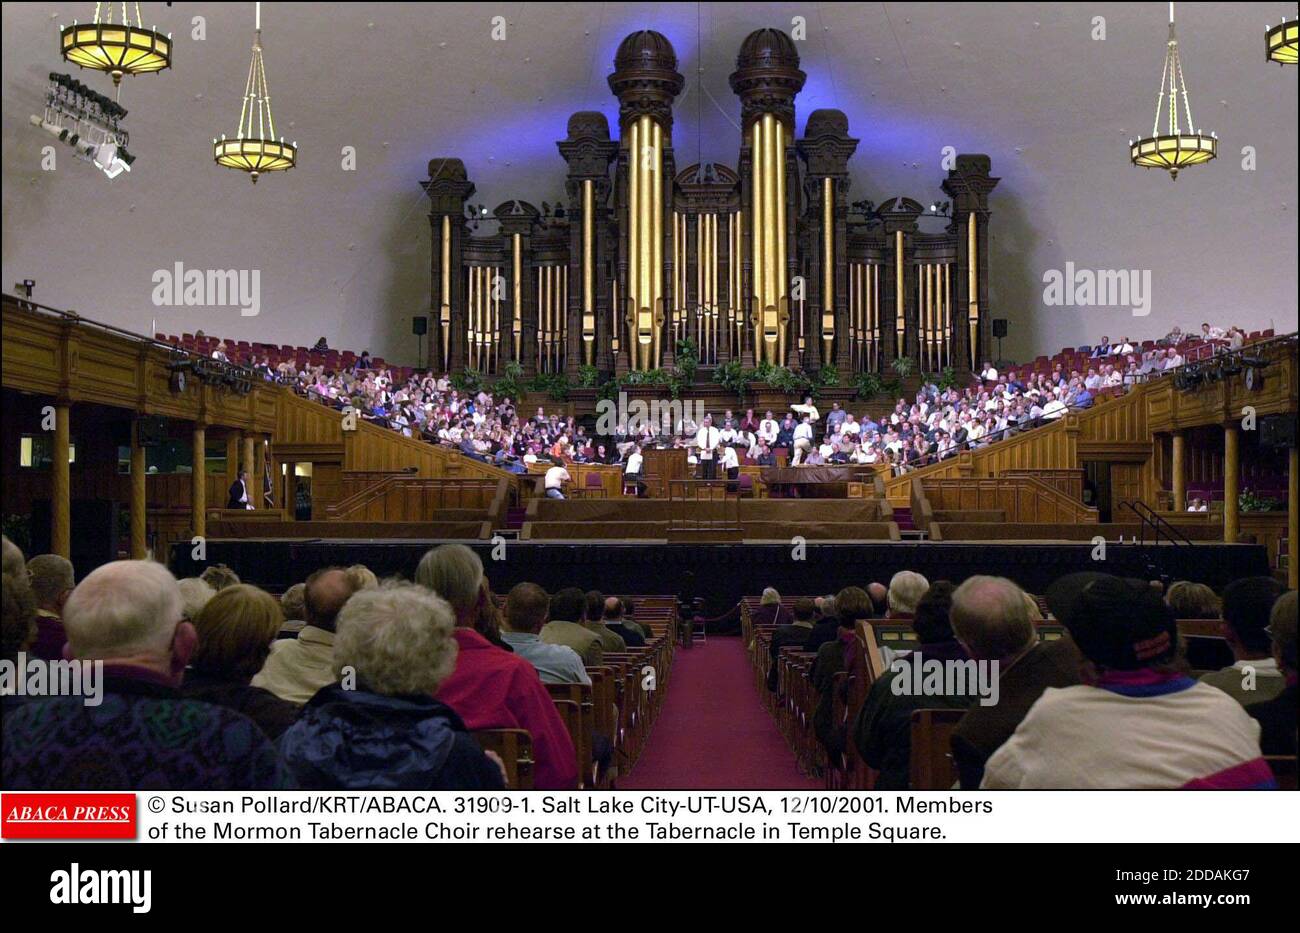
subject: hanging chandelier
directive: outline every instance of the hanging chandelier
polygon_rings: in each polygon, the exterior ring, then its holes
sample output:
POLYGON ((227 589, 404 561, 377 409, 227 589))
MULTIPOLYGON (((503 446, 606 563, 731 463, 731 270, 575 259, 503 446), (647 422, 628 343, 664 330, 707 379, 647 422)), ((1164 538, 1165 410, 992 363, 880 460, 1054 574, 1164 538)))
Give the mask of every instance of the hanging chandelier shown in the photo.
POLYGON ((1299 20, 1293 18, 1289 21, 1285 20, 1266 31, 1266 59, 1282 65, 1289 64, 1297 64, 1298 30, 1299 20))
POLYGON ((153 28, 144 28, 138 3, 132 4, 135 8, 135 23, 131 21, 127 3, 122 2, 120 21, 114 22, 114 3, 96 3, 93 23, 60 27, 60 45, 63 58, 71 63, 110 74, 115 85, 119 85, 123 76, 157 72, 171 67, 173 46, 170 34, 164 35, 153 28))
POLYGON ((234 138, 221 137, 213 139, 214 159, 218 165, 247 172, 255 185, 261 173, 287 170, 295 167, 297 156, 297 144, 286 142, 283 137, 276 137, 271 108, 270 95, 265 73, 261 40, 260 3, 255 3, 255 38, 237 134, 234 138))
POLYGON ((1160 168, 1169 172, 1171 179, 1176 180, 1179 171, 1188 166, 1205 163, 1217 157, 1217 134, 1204 135, 1193 122, 1175 34, 1174 5, 1171 1, 1167 48, 1157 104, 1155 121, 1151 136, 1135 141, 1130 140, 1130 159, 1134 165, 1146 168, 1160 168), (1186 118, 1185 132, 1180 122, 1179 113, 1179 99, 1180 95, 1186 118), (1167 130, 1162 133, 1160 126, 1162 111, 1167 115, 1167 130), (1165 99, 1168 94, 1167 110, 1165 99))

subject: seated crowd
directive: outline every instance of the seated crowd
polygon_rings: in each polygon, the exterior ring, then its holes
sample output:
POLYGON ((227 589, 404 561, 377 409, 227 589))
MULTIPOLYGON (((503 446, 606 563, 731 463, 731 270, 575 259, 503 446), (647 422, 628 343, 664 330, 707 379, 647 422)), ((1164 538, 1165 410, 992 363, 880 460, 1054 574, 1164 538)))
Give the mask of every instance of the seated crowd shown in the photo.
POLYGON ((485 388, 473 393, 456 390, 449 375, 389 366, 365 353, 322 357, 323 337, 310 354, 285 355, 276 361, 259 345, 241 347, 197 335, 189 343, 217 358, 246 365, 268 380, 278 381, 305 396, 411 437, 453 447, 470 456, 522 474, 532 463, 621 463, 634 475, 644 446, 688 448, 690 463, 705 465, 704 477, 712 478, 719 462, 731 478, 741 465, 885 464, 895 475, 1055 420, 1070 411, 1087 408, 1097 399, 1184 364, 1189 347, 1240 348, 1247 336, 1241 328, 1218 329, 1206 323, 1199 337, 1190 338, 1177 328, 1161 339, 1136 346, 1126 336, 1115 342, 1105 335, 1097 345, 1001 373, 986 361, 971 385, 963 388, 924 383, 911 402, 899 398, 892 411, 879 417, 845 411, 836 401, 823 419, 811 397, 782 413, 706 416, 700 424, 688 417, 660 424, 640 424, 606 438, 591 434, 571 416, 548 414, 540 406, 532 417, 521 416, 510 397, 497 398, 485 388))
MULTIPOLYGON (((546 684, 592 684, 588 671, 609 655, 646 645, 652 632, 632 619, 633 608, 620 598, 568 588, 551 596, 531 582, 514 586, 500 611, 476 554, 462 544, 441 545, 423 555, 413 581, 379 580, 364 566, 321 568, 277 599, 219 564, 180 582, 159 562, 112 561, 74 583, 70 563, 48 554, 24 562, 21 550, 4 538, 3 660, 102 662, 102 698, 93 706, 84 695, 30 696, 5 692, 1 778, 6 789, 501 789, 506 783, 505 763, 473 738, 478 730, 521 729, 530 733, 535 788, 571 789, 580 783, 576 747, 546 684)), ((596 734, 591 743, 593 766, 610 768, 615 736, 596 734)))
POLYGON ((831 768, 855 754, 871 772, 874 789, 904 790, 910 787, 912 714, 919 709, 959 711, 948 751, 963 788, 1251 788, 1276 786, 1266 756, 1296 756, 1297 736, 1296 595, 1267 576, 1235 580, 1218 595, 1202 584, 1179 581, 1163 592, 1159 584, 1096 573, 1069 574, 1048 587, 1043 601, 1067 636, 1041 640, 1037 628, 1045 619, 1038 601, 1008 579, 975 575, 956 587, 904 570, 884 585, 849 586, 833 596, 796 599, 788 611, 775 590, 767 589, 750 618, 771 647, 766 679, 770 691, 794 690, 777 675, 783 649, 802 653, 812 693, 811 726, 831 768), (843 713, 852 678, 864 677, 857 623, 882 619, 909 625, 916 646, 907 652, 882 651, 883 674, 868 684, 859 706, 843 713), (1223 669, 1196 671, 1188 641, 1179 635, 1179 619, 1211 619, 1236 661, 1223 669), (967 675, 965 688, 947 681, 920 696, 910 689, 913 663, 955 662, 967 675), (981 703, 970 662, 996 662, 997 690, 993 704, 981 703))

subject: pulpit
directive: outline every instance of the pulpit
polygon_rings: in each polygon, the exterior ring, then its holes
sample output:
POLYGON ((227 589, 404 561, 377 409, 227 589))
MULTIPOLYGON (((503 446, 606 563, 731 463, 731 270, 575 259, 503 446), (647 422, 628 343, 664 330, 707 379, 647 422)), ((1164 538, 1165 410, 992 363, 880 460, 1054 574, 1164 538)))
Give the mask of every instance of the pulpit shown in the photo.
POLYGON ((656 498, 668 498, 669 483, 674 480, 688 479, 689 472, 687 460, 688 450, 681 448, 670 448, 660 449, 648 447, 643 450, 643 469, 649 496, 656 498))

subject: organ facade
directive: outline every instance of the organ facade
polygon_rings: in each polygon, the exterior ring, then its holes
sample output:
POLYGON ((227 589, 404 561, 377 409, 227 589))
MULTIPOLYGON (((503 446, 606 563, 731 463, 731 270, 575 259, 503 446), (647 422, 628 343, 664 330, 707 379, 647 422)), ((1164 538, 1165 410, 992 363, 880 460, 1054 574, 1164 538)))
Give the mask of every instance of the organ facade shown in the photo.
POLYGON ((465 208, 475 189, 461 159, 432 158, 425 184, 431 203, 431 365, 451 371, 471 368, 494 376, 516 361, 527 375, 558 372, 574 378, 584 364, 607 374, 672 367, 680 342, 690 339, 705 370, 736 360, 814 370, 833 364, 841 373, 889 371, 895 359, 910 358, 921 372, 970 371, 991 349, 988 195, 997 184, 987 155, 953 154, 940 185, 951 207, 940 227, 923 203, 901 195, 881 202, 851 201, 848 162, 858 147, 842 111, 825 109, 809 113, 803 137, 797 138, 796 101, 806 79, 792 38, 778 29, 751 32, 741 45, 729 84, 741 103, 736 166, 711 163, 678 166, 673 147, 673 106, 685 83, 672 44, 650 29, 631 34, 620 44, 607 83, 620 104, 616 136, 602 112, 573 113, 557 149, 567 165, 564 203, 542 210, 525 200, 510 200, 495 208, 496 233, 476 235, 465 208))

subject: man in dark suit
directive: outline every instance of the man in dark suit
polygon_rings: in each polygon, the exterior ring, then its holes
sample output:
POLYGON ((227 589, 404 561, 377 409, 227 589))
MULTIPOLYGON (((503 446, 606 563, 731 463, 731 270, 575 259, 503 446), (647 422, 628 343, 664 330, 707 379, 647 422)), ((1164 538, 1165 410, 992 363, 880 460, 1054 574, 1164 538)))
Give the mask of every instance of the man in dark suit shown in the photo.
POLYGON ((227 509, 253 509, 248 484, 248 474, 247 470, 241 470, 238 475, 238 479, 231 485, 228 495, 227 509))
POLYGON ((975 661, 998 661, 998 696, 996 705, 972 704, 954 729, 950 743, 963 789, 979 789, 987 760, 1009 739, 1047 687, 1062 688, 1079 684, 1082 656, 1069 637, 1040 643, 1025 595, 1014 583, 999 578, 977 577, 954 592, 951 620, 956 637, 975 661))
POLYGON ((770 650, 771 662, 767 682, 769 690, 775 692, 778 685, 778 660, 782 649, 788 647, 803 649, 814 626, 815 604, 811 598, 802 597, 795 601, 793 608, 794 622, 786 625, 780 625, 773 631, 770 650))
POLYGON ((622 601, 616 597, 609 597, 604 601, 602 623, 611 631, 623 639, 628 648, 645 646, 645 639, 639 631, 632 628, 624 623, 622 601))

